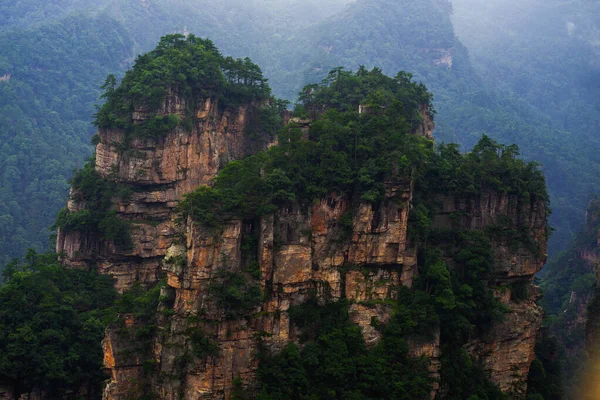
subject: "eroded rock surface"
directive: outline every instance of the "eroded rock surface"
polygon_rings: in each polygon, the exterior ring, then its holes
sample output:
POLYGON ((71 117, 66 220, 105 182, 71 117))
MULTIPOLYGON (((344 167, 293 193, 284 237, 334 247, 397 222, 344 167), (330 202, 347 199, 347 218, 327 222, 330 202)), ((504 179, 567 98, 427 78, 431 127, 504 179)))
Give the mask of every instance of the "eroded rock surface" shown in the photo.
MULTIPOLYGON (((380 204, 358 203, 349 222, 343 217, 352 211, 349 200, 334 193, 307 208, 287 207, 257 221, 232 221, 219 230, 202 228, 190 220, 178 222, 175 208, 184 195, 201 185, 207 184, 228 161, 242 158, 258 148, 270 146, 270 139, 250 143, 243 133, 252 115, 252 105, 220 110, 215 99, 206 99, 195 112, 196 121, 191 132, 176 127, 161 139, 131 139, 126 145, 123 131, 101 129, 95 168, 102 176, 110 176, 135 189, 128 200, 114 199, 114 209, 121 218, 132 221, 133 250, 123 251, 93 234, 58 231, 57 249, 66 264, 76 267, 96 266, 101 273, 115 276, 118 291, 130 289, 136 281, 151 287, 163 279, 167 281, 161 297, 173 299, 168 307, 161 305, 157 314, 157 329, 142 349, 130 332, 137 330, 135 318, 123 316, 125 327, 110 327, 104 340, 105 366, 112 376, 103 396, 106 400, 121 399, 148 388, 160 399, 229 399, 234 378, 240 377, 246 386, 252 386, 258 364, 256 353, 260 340, 275 351, 298 339, 299 333, 290 322, 289 309, 316 294, 320 299, 349 299, 351 319, 362 328, 367 346, 373 346, 382 338, 375 325, 388 322, 392 310, 382 302, 395 298, 401 286, 411 287, 418 276, 417 249, 407 232, 414 188, 410 178, 386 183, 386 198, 380 204), (247 264, 241 246, 247 234, 258 237, 257 252, 263 301, 241 318, 229 318, 211 294, 211 284, 221 271, 241 271, 247 264), (218 351, 195 352, 192 332, 200 332, 218 351)), ((433 222, 434 226, 479 230, 499 223, 500 215, 513 225, 524 226, 536 249, 512 246, 505 237, 493 242, 496 261, 495 286, 523 280, 529 282, 545 261, 545 211, 543 203, 524 204, 514 197, 487 192, 475 199, 440 197, 441 210, 433 222)), ((510 310, 504 322, 470 344, 471 353, 482 361, 494 381, 504 389, 527 376, 542 316, 533 299, 514 303, 504 289, 498 292, 510 310)), ((432 377, 439 377, 440 340, 438 331, 428 338, 410 338, 411 355, 429 357, 432 377)), ((175 95, 170 95, 161 113, 185 116, 186 104, 175 95)), ((432 138, 433 124, 427 112, 423 111, 423 126, 413 133, 432 138)), ((133 113, 137 122, 148 118, 148 113, 141 108, 133 113)), ((68 207, 72 212, 85 208, 85 204, 70 201, 68 207)))

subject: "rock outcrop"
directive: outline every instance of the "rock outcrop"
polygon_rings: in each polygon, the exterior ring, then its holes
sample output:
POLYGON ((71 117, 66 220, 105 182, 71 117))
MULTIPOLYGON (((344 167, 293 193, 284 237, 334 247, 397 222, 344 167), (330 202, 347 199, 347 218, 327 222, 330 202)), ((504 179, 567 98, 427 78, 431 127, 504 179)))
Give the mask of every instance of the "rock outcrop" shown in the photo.
MULTIPOLYGON (((373 327, 373 321, 387 322, 393 313, 383 300, 396 298, 400 286, 411 287, 418 274, 417 246, 411 239, 408 227, 414 187, 410 177, 386 183, 386 197, 380 204, 358 203, 349 222, 350 200, 334 193, 307 208, 289 207, 252 221, 232 220, 220 229, 207 229, 190 220, 178 222, 175 208, 184 195, 209 182, 228 161, 239 159, 270 144, 270 138, 250 141, 244 133, 253 112, 253 105, 220 109, 215 99, 208 98, 196 109, 193 129, 174 128, 163 139, 126 139, 123 130, 100 130, 95 169, 103 176, 110 176, 133 189, 128 200, 115 199, 114 208, 120 218, 132 222, 133 249, 124 251, 94 234, 58 230, 57 250, 66 264, 74 267, 95 266, 101 273, 115 276, 117 290, 126 291, 136 282, 151 288, 164 278, 156 330, 143 340, 135 332, 141 328, 133 315, 121 315, 122 325, 109 328, 104 341, 105 366, 112 376, 103 396, 106 400, 128 398, 149 389, 160 399, 229 399, 234 379, 240 377, 245 386, 252 386, 258 363, 256 355, 260 341, 275 351, 298 339, 299 333, 290 321, 289 308, 304 303, 312 294, 322 298, 350 300, 350 318, 361 327, 368 347, 381 340, 381 333, 373 327), (220 273, 241 271, 248 263, 243 247, 248 238, 255 238, 263 298, 244 317, 234 318, 218 306, 211 284, 220 273)), ((533 355, 536 334, 541 325, 542 314, 535 302, 536 290, 516 302, 510 292, 514 282, 530 283, 545 261, 546 213, 544 202, 524 202, 517 197, 488 191, 475 198, 439 197, 441 207, 433 222, 433 226, 480 230, 502 223, 523 227, 533 249, 500 236, 493 241, 496 269, 492 284, 509 311, 504 321, 468 345, 473 356, 482 362, 492 379, 505 391, 526 378, 533 355)), ((411 355, 429 357, 432 377, 439 377, 439 332, 432 339, 410 338, 411 355)), ((168 97, 160 113, 187 116, 184 101, 174 94, 168 97)), ((424 110, 423 125, 413 133, 431 138, 434 124, 424 110)), ((141 108, 133 114, 138 123, 149 117, 141 108)), ((85 208, 85 204, 70 201, 68 207, 72 212, 85 208)))
MULTIPOLYGON (((162 139, 126 139, 124 131, 119 129, 100 130, 100 141, 96 150, 96 170, 104 177, 112 176, 121 183, 136 188, 127 200, 115 199, 115 208, 121 218, 133 223, 132 237, 134 245, 132 251, 123 251, 108 243, 102 242, 96 234, 85 234, 77 231, 65 232, 59 229, 57 241, 57 251, 70 266, 82 266, 96 263, 101 272, 116 277, 118 291, 128 290, 135 281, 150 285, 160 280, 162 262, 168 249, 179 237, 181 230, 175 226, 174 209, 183 196, 201 185, 209 184, 219 170, 230 161, 242 158, 254 148, 243 133, 251 117, 248 107, 230 108, 220 111, 216 99, 208 98, 201 104, 196 112, 196 121, 191 132, 177 126, 162 139)), ((177 115, 185 119, 186 102, 176 95, 169 95, 166 100, 160 113, 164 115, 177 115)), ((141 108, 134 112, 134 122, 139 124, 151 116, 141 108)), ((86 206, 70 200, 68 204, 68 211, 78 211, 86 206)))

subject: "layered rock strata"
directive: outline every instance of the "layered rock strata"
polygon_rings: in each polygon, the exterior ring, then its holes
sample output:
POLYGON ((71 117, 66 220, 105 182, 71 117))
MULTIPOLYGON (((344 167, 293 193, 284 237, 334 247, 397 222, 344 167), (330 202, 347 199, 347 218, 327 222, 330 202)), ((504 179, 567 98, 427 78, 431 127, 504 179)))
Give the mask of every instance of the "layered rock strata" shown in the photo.
MULTIPOLYGON (((126 145, 125 133, 118 130, 100 130, 95 169, 103 176, 112 176, 135 190, 127 201, 115 199, 114 208, 120 217, 133 223, 133 250, 123 252, 96 235, 59 231, 57 249, 65 263, 74 267, 96 266, 101 273, 115 276, 117 289, 124 292, 136 282, 150 287, 166 279, 161 297, 170 301, 161 304, 157 314, 158 328, 147 345, 138 348, 134 334, 137 324, 134 316, 121 316, 130 334, 115 327, 108 330, 104 343, 105 365, 112 376, 104 394, 106 400, 133 397, 149 388, 160 399, 229 399, 233 380, 239 377, 246 386, 252 386, 258 362, 256 356, 260 342, 275 351, 298 339, 299 333, 290 321, 289 307, 303 303, 312 295, 334 300, 349 299, 351 319, 361 327, 368 347, 380 341, 380 333, 371 326, 374 319, 384 323, 391 317, 391 309, 382 301, 395 297, 400 286, 410 287, 418 274, 417 248, 407 233, 414 185, 410 177, 386 184, 386 199, 376 206, 364 202, 352 209, 349 199, 333 194, 307 208, 291 207, 253 221, 230 221, 221 230, 207 229, 190 220, 177 222, 176 206, 185 194, 208 183, 227 162, 244 157, 255 148, 269 146, 268 137, 258 144, 243 135, 252 113, 252 105, 221 111, 215 99, 206 99, 196 111, 193 130, 174 129, 161 139, 130 139, 126 145), (257 237, 257 254, 263 300, 245 316, 233 319, 218 306, 211 292, 211 282, 223 271, 240 271, 248 265, 242 246, 248 237, 257 237), (217 350, 198 356, 191 332, 200 332, 217 350), (351 224, 341 221, 351 211, 351 224)), ((512 283, 532 280, 545 261, 546 231, 544 202, 523 203, 516 197, 487 191, 476 198, 464 199, 447 196, 438 198, 441 207, 433 222, 435 228, 484 229, 503 220, 524 228, 537 248, 513 247, 505 237, 493 241, 496 263, 493 285, 509 310, 504 322, 468 345, 473 357, 480 359, 492 378, 505 391, 526 378, 542 316, 532 291, 528 299, 515 302, 510 293, 512 283)), ((411 355, 431 358, 431 376, 439 377, 439 333, 431 339, 410 338, 411 355)), ((174 94, 163 104, 162 115, 175 114, 185 117, 186 104, 174 94)), ((425 117, 423 125, 413 133, 432 138, 433 122, 425 117)), ((149 116, 142 108, 133 114, 138 124, 149 116)), ((72 212, 86 207, 71 200, 68 207, 72 212)))

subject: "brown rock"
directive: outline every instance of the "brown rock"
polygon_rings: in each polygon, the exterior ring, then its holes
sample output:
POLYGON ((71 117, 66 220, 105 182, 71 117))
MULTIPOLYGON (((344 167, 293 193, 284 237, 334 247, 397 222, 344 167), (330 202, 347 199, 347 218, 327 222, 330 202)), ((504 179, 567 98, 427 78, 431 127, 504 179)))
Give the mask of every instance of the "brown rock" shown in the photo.
MULTIPOLYGON (((191 131, 175 128, 160 139, 126 138, 123 131, 111 129, 99 131, 101 143, 97 146, 96 169, 100 174, 136 188, 128 200, 113 199, 113 208, 120 218, 131 221, 133 248, 124 252, 97 234, 58 231, 57 249, 66 265, 79 268, 94 266, 102 273, 115 277, 117 290, 125 291, 138 281, 150 287, 165 278, 167 285, 160 294, 173 305, 161 304, 156 315, 158 328, 151 341, 143 344, 131 334, 140 322, 131 316, 121 316, 123 327, 108 328, 103 345, 105 366, 112 376, 103 396, 107 400, 124 399, 150 390, 159 399, 229 399, 233 381, 238 375, 251 390, 255 379, 259 338, 269 348, 277 352, 300 335, 290 320, 288 310, 315 295, 322 301, 348 299, 352 320, 361 327, 368 346, 374 346, 382 337, 374 325, 389 321, 393 310, 382 302, 397 297, 398 287, 411 287, 418 274, 417 249, 408 236, 408 223, 414 187, 410 177, 399 177, 387 183, 385 200, 375 205, 364 202, 353 206, 349 199, 334 193, 309 207, 286 207, 250 226, 248 221, 231 221, 220 229, 207 229, 189 221, 179 221, 175 208, 184 195, 203 185, 208 185, 225 163, 246 156, 258 147, 264 148, 273 143, 268 137, 257 143, 245 138, 244 131, 253 114, 253 105, 221 110, 216 99, 206 99, 199 104, 191 131), (264 301, 239 319, 229 320, 209 288, 220 270, 244 274, 248 263, 240 247, 250 228, 259 236, 257 252, 264 301), (198 353, 190 332, 200 332, 219 352, 198 353), (144 365, 153 367, 144 373, 144 365)), ((495 284, 531 279, 545 261, 546 230, 544 203, 524 204, 513 196, 489 192, 475 198, 439 197, 442 208, 434 220, 435 228, 482 229, 497 224, 500 216, 508 217, 514 226, 524 226, 538 249, 514 248, 500 238, 493 243, 496 259, 495 284)), ((481 359, 492 377, 504 389, 527 375, 536 334, 541 322, 541 312, 534 302, 511 303, 510 292, 497 292, 511 310, 504 323, 496 325, 486 337, 474 339, 468 346, 473 355, 481 359)), ((429 357, 432 377, 439 378, 439 331, 433 337, 408 337, 411 355, 429 357)), ((159 113, 186 116, 186 102, 174 92, 169 94, 159 113)), ((421 109, 423 124, 412 133, 432 139, 433 123, 427 106, 421 109)), ((154 116, 140 106, 132 113, 136 124, 154 116)), ((72 212, 86 208, 73 192, 68 207, 72 212)), ((293 121, 308 135, 311 121, 293 121)))
POLYGON ((468 346, 469 351, 473 357, 482 361, 485 369, 490 375, 491 380, 499 386, 501 390, 508 391, 525 382, 528 374, 531 363, 535 358, 534 350, 537 336, 542 324, 543 316, 543 311, 535 302, 535 297, 527 301, 508 304, 509 311, 505 316, 503 322, 495 325, 486 335, 471 342, 468 346))

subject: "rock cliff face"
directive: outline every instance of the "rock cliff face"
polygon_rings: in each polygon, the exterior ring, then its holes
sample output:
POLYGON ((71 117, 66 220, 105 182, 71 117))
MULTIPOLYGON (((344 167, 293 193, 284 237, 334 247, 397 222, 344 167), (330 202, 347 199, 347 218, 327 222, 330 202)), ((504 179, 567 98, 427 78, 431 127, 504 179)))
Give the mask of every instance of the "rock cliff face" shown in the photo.
MULTIPOLYGON (((123 151, 126 139, 123 130, 103 130, 99 131, 100 141, 96 150, 96 170, 103 176, 115 175, 118 181, 135 189, 127 201, 116 200, 114 206, 121 218, 132 222, 134 249, 124 252, 103 241, 97 235, 58 231, 57 249, 69 265, 80 266, 97 263, 99 270, 116 278, 118 291, 123 291, 137 281, 147 284, 154 284, 160 279, 162 262, 168 249, 181 233, 174 223, 174 208, 183 196, 199 186, 209 183, 223 165, 232 160, 243 158, 253 148, 243 133, 250 117, 248 110, 251 106, 220 110, 216 101, 208 97, 196 111, 196 123, 191 132, 177 127, 162 139, 132 139, 123 151)), ((175 95, 169 95, 163 105, 160 115, 177 115, 185 119, 186 101, 175 95)), ((142 108, 134 111, 134 123, 140 123, 151 117, 142 108)), ((76 211, 85 208, 85 204, 68 201, 68 211, 76 211)))
MULTIPOLYGON (((333 194, 307 208, 290 207, 253 221, 233 220, 220 229, 206 229, 189 220, 178 223, 175 208, 183 195, 209 182, 227 162, 244 157, 257 148, 269 146, 269 139, 250 141, 244 133, 254 110, 252 104, 222 111, 214 99, 207 99, 199 106, 192 131, 176 128, 161 140, 135 139, 124 147, 125 134, 118 130, 100 130, 95 169, 103 176, 111 175, 134 190, 129 200, 115 200, 114 207, 120 218, 132 221, 133 250, 123 252, 94 234, 58 231, 57 249, 66 264, 75 267, 96 266, 101 273, 114 275, 118 291, 128 290, 136 281, 151 288, 164 278, 155 331, 142 341, 136 332, 142 328, 134 315, 122 315, 122 325, 109 328, 104 341, 105 366, 112 376, 103 396, 107 400, 134 397, 148 388, 160 399, 229 399, 235 377, 251 388, 258 364, 256 356, 260 340, 275 351, 298 339, 299 333, 290 321, 289 307, 303 303, 312 295, 332 299, 349 299, 351 319, 361 327, 368 347, 378 343, 382 334, 371 326, 374 319, 384 323, 391 317, 391 309, 382 300, 396 297, 399 286, 411 286, 418 275, 417 247, 411 239, 408 227, 414 186, 410 177, 386 183, 386 197, 380 204, 360 203, 349 222, 343 222, 351 206, 349 199, 333 194), (262 299, 245 317, 233 318, 218 305, 210 285, 224 271, 237 272, 248 265, 245 243, 254 238, 261 279, 262 299)), ((471 199, 440 196, 441 207, 432 224, 437 228, 452 227, 479 230, 498 224, 500 220, 525 229, 535 248, 511 244, 509 238, 500 237, 493 242, 496 264, 493 285, 509 311, 504 321, 468 345, 470 353, 482 362, 492 379, 505 391, 525 381, 532 360, 536 334, 541 327, 542 313, 535 303, 536 291, 532 290, 519 301, 510 293, 514 283, 523 282, 528 286, 545 261, 546 210, 543 202, 524 203, 517 197, 489 191, 471 199)), ((439 377, 439 333, 432 339, 410 338, 411 355, 429 357, 431 376, 439 377)), ((178 96, 170 95, 164 105, 161 113, 185 115, 186 106, 178 96)), ((425 117, 423 126, 413 133, 432 138, 433 123, 425 117)), ((142 108, 133 114, 137 123, 149 117, 142 108)), ((72 212, 86 207, 71 200, 67 206, 72 212)))
POLYGON ((537 335, 541 327, 544 312, 536 303, 538 292, 537 288, 531 285, 534 274, 540 270, 546 261, 546 210, 543 202, 524 203, 516 196, 487 192, 475 198, 466 199, 443 197, 439 200, 443 207, 433 222, 434 226, 439 228, 470 229, 479 230, 493 227, 499 223, 523 227, 526 233, 523 237, 531 238, 530 244, 511 244, 512 237, 496 237, 491 241, 494 252, 495 268, 493 281, 496 286, 496 296, 508 309, 503 321, 497 324, 487 333, 468 344, 469 351, 475 359, 481 360, 492 381, 496 383, 502 391, 509 392, 525 384, 530 364, 535 359, 534 349, 537 335), (520 295, 518 301, 513 291, 516 283, 529 285, 524 295, 520 295))

